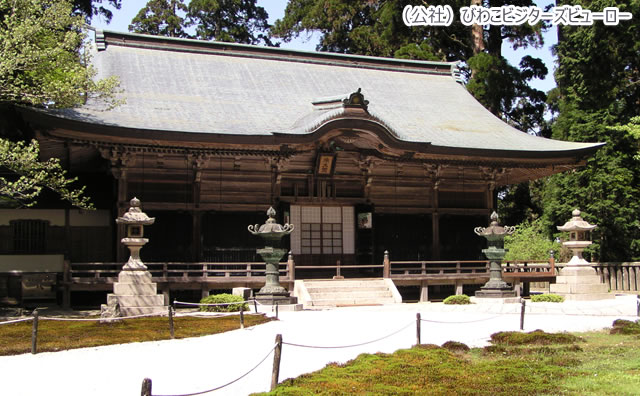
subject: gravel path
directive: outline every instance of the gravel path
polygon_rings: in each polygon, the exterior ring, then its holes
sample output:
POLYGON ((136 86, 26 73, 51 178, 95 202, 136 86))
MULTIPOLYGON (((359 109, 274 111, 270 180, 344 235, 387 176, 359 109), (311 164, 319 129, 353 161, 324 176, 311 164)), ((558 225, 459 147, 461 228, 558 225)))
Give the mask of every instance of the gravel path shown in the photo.
MULTIPOLYGON (((280 320, 247 329, 196 338, 127 344, 47 353, 0 357, 0 372, 3 378, 0 393, 9 396, 63 395, 68 396, 107 395, 111 396, 140 395, 142 380, 146 377, 153 379, 153 395, 181 395, 210 389, 234 380, 251 369, 274 348, 276 334, 282 334, 284 342, 280 375, 281 380, 317 370, 332 362, 347 362, 362 353, 388 352, 411 347, 416 341, 416 313, 420 312, 422 319, 422 343, 441 344, 452 339, 474 347, 486 346, 493 332, 520 330, 520 304, 477 304, 469 306, 446 306, 440 303, 426 303, 367 307, 340 308, 321 311, 280 312, 280 320), (319 346, 345 346, 380 339, 384 339, 364 345, 346 348, 305 348, 285 343, 319 346)), ((529 303, 525 323, 525 331, 540 329, 547 331, 583 331, 607 328, 617 318, 637 319, 636 296, 620 296, 613 300, 589 302, 529 303)), ((244 378, 212 395, 242 395, 269 389, 273 356, 269 355, 263 364, 244 378)))

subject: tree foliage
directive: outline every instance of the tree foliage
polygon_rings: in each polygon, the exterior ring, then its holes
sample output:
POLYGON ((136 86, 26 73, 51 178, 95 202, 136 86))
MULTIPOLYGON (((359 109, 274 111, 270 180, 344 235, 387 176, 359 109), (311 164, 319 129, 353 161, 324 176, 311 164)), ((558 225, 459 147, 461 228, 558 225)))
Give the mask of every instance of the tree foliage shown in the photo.
MULTIPOLYGON (((546 180, 540 193, 544 211, 543 220, 549 229, 566 221, 575 207, 583 211, 585 220, 598 225, 593 237, 592 260, 615 261, 640 258, 640 165, 638 154, 637 117, 640 113, 640 23, 636 17, 630 21, 622 21, 616 26, 606 26, 601 23, 581 27, 564 26, 559 29, 559 42, 555 49, 558 60, 556 75, 558 87, 554 95, 554 107, 558 112, 552 129, 554 138, 573 141, 606 142, 605 146, 587 160, 585 166, 572 172, 555 175, 546 180)), ((586 0, 572 2, 586 9, 601 11, 606 7, 617 7, 634 15, 640 15, 640 2, 620 3, 610 0, 586 0)))
MULTIPOLYGON (((86 36, 83 30, 84 17, 75 12, 73 4, 66 0, 0 0, 0 113, 5 122, 0 125, 2 137, 7 136, 12 132, 4 129, 16 129, 11 120, 11 106, 16 104, 51 108, 71 107, 82 104, 89 98, 103 99, 106 106, 116 106, 119 102, 115 96, 118 92, 118 80, 114 77, 98 81, 94 80, 96 72, 88 63, 89 59, 82 51, 82 45, 86 36)), ((90 209, 91 205, 83 193, 83 189, 73 190, 70 186, 76 179, 67 179, 57 159, 40 162, 37 142, 15 142, 0 138, 0 168, 11 175, 0 177, 0 198, 24 206, 34 205, 36 196, 45 188, 55 191, 64 199, 79 207, 90 209)))
POLYGON ((81 51, 83 41, 85 37, 82 27, 84 22, 82 17, 72 15, 72 3, 62 0, 0 0, 0 62, 0 102, 20 103, 41 107, 69 107, 82 104, 91 96, 106 100, 108 104, 114 105, 118 82, 115 77, 97 81, 93 78, 97 72, 87 63, 88 59, 81 51))
POLYGON ((150 0, 143 9, 142 8, 133 19, 128 29, 133 32, 154 35, 173 37, 185 38, 190 36, 185 31, 185 19, 182 15, 186 15, 187 7, 182 0, 150 0))
POLYGON ((50 159, 46 161, 39 161, 39 147, 37 141, 33 140, 28 144, 21 142, 15 143, 5 139, 0 139, 0 166, 12 172, 15 177, 6 178, 0 175, 0 196, 3 201, 27 207, 35 204, 38 196, 43 188, 47 188, 59 194, 61 198, 80 208, 89 209, 94 208, 87 197, 83 196, 84 188, 70 190, 69 185, 75 182, 77 178, 68 179, 57 158, 50 159))
POLYGON ((188 6, 188 23, 195 26, 196 38, 204 40, 213 40, 249 44, 261 44, 272 45, 269 34, 268 14, 264 8, 256 4, 257 0, 191 0, 188 6))
POLYGON ((88 24, 94 16, 97 16, 105 19, 109 23, 113 16, 111 11, 103 5, 108 4, 118 10, 121 8, 122 0, 73 0, 73 9, 75 14, 82 15, 88 24))
MULTIPOLYGON (((285 11, 285 16, 276 22, 272 31, 274 35, 287 41, 306 33, 318 32, 321 36, 317 49, 323 51, 425 60, 462 61, 470 92, 488 109, 523 131, 537 131, 544 122, 545 94, 529 86, 530 79, 546 75, 548 71, 540 59, 525 56, 517 67, 510 65, 501 52, 503 42, 507 39, 514 48, 533 46, 540 47, 543 43, 541 33, 546 26, 541 25, 493 26, 487 31, 465 26, 456 18, 450 27, 407 27, 402 20, 402 11, 406 5, 415 5, 415 2, 404 0, 373 0, 363 1, 333 0, 290 0, 285 11), (474 41, 474 32, 478 40, 474 41)), ((482 2, 487 6, 499 7, 503 5, 529 6, 535 4, 530 0, 492 0, 482 2)), ((449 5, 455 10, 471 4, 468 0, 451 1, 435 0, 428 5, 449 5)))
POLYGON ((504 246, 508 250, 503 260, 524 260, 547 261, 550 256, 550 249, 557 253, 561 250, 562 246, 558 243, 552 240, 552 237, 544 227, 541 219, 537 219, 530 222, 527 221, 517 225, 514 234, 505 236, 504 246))

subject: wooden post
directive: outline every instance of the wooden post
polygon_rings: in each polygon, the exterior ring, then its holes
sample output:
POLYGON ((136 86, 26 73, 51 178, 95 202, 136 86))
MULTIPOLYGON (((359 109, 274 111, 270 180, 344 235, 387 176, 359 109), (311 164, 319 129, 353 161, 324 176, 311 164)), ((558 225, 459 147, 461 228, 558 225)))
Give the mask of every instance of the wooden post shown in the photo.
POLYGON ((62 306, 65 310, 70 308, 70 293, 71 271, 71 264, 69 260, 63 260, 63 297, 62 306))
POLYGON ((141 396, 152 396, 152 383, 151 379, 147 378, 145 378, 142 383, 141 396))
POLYGON ((416 317, 417 332, 416 334, 417 338, 417 342, 416 345, 421 345, 421 314, 417 312, 416 317))
POLYGON ((279 320, 279 304, 276 303, 275 306, 276 320, 279 320))
POLYGON ((273 368, 272 372, 271 391, 275 390, 278 383, 279 374, 281 357, 282 347, 282 335, 277 333, 276 340, 276 345, 274 353, 274 357, 273 368))
POLYGON ((341 274, 341 261, 339 258, 336 262, 336 276, 333 277, 333 279, 344 279, 343 275, 342 277, 341 274))
POLYGON ((295 263, 293 258, 292 251, 289 251, 288 256, 288 260, 287 262, 289 279, 291 282, 295 281, 295 263))
POLYGON ((169 324, 170 335, 171 339, 174 339, 175 338, 174 329, 174 309, 172 305, 171 304, 168 308, 168 312, 169 324))
POLYGON ((243 329, 244 329, 245 325, 244 324, 244 315, 243 310, 244 312, 244 307, 242 304, 240 307, 240 328, 243 329))
POLYGON ((521 299, 521 306, 520 325, 520 330, 523 330, 524 328, 524 323, 525 311, 526 301, 525 299, 521 299))
POLYGON ((390 278, 390 265, 389 254, 388 250, 385 250, 384 254, 383 267, 383 278, 390 278))
POLYGON ((37 351, 37 344, 38 324, 39 314, 37 309, 36 308, 33 312, 33 317, 32 336, 31 353, 36 355, 37 351))
POLYGON ((420 289, 421 287, 420 296, 420 302, 428 302, 428 282, 426 281, 421 281, 421 284, 420 289))
POLYGON ((255 296, 253 301, 254 303, 255 312, 256 314, 258 313, 257 300, 256 301, 255 296))

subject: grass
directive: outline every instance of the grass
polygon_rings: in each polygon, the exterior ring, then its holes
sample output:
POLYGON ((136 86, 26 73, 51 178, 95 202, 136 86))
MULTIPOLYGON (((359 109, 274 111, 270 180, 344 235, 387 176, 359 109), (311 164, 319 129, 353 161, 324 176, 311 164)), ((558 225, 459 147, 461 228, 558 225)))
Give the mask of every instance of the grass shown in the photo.
MULTIPOLYGON (((490 347, 469 349, 458 343, 448 343, 440 347, 433 345, 422 345, 388 354, 363 354, 344 364, 330 364, 321 370, 282 382, 274 391, 263 395, 305 395, 309 394, 332 395, 487 395, 495 396, 520 394, 537 395, 640 395, 640 331, 595 332, 571 334, 565 333, 551 334, 538 330, 530 333, 508 332, 493 334, 490 347)), ((637 323, 619 323, 618 327, 626 326, 630 329, 636 329, 637 323)))
MULTIPOLYGON (((148 317, 150 318, 126 319, 111 323, 55 321, 45 320, 40 319, 38 329, 37 352, 59 351, 70 349, 127 343, 170 339, 168 320, 166 317, 148 317)), ((220 333, 240 328, 239 319, 236 315, 213 318, 179 317, 174 318, 174 330, 175 338, 187 338, 220 333)), ((13 355, 31 352, 32 321, 0 326, 0 356, 13 355)), ((255 315, 245 314, 245 327, 253 326, 272 320, 262 315, 255 315)))

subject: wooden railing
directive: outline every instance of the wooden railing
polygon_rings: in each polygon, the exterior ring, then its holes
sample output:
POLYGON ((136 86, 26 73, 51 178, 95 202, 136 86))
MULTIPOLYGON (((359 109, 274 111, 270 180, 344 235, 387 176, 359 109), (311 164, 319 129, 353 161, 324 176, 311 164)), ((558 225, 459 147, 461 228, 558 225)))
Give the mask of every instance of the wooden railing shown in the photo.
MULTIPOLYGON (((232 263, 220 263, 198 262, 193 263, 171 262, 155 263, 145 263, 149 271, 156 281, 175 282, 208 281, 221 280, 238 277, 265 277, 265 262, 232 263)), ((112 283, 116 281, 118 274, 122 269, 123 263, 71 263, 64 275, 64 279, 73 283, 112 283)), ((280 267, 280 274, 283 280, 288 280, 293 264, 289 262, 283 262, 280 267)))

